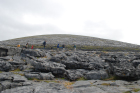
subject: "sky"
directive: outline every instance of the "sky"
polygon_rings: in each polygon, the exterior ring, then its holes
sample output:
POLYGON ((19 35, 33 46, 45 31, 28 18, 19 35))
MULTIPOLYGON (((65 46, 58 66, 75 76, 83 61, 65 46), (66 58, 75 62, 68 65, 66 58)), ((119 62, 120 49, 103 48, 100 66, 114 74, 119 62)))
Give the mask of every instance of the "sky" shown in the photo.
POLYGON ((66 34, 79 35, 95 37, 99 38, 115 40, 140 45, 140 1, 138 0, 0 0, 0 41, 17 38, 22 37, 38 35, 59 34, 66 34))

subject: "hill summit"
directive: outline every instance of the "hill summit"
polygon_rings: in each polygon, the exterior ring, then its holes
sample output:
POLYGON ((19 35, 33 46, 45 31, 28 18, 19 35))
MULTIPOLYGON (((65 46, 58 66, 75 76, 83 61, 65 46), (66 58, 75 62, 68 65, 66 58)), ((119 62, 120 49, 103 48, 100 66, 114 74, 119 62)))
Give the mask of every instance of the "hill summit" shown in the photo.
POLYGON ((132 44, 118 41, 112 40, 104 39, 93 37, 85 36, 75 35, 71 35, 65 34, 67 35, 58 34, 55 34, 51 35, 41 35, 26 37, 18 38, 9 40, 1 41, 0 44, 5 45, 15 45, 19 44, 24 45, 28 42, 30 44, 37 45, 42 44, 42 43, 45 39, 47 42, 47 44, 55 45, 57 44, 61 44, 70 45, 74 44, 82 46, 84 45, 91 46, 104 46, 119 47, 132 47, 130 48, 134 47, 132 48, 136 47, 134 48, 138 47, 136 48, 140 47, 139 45, 132 44))

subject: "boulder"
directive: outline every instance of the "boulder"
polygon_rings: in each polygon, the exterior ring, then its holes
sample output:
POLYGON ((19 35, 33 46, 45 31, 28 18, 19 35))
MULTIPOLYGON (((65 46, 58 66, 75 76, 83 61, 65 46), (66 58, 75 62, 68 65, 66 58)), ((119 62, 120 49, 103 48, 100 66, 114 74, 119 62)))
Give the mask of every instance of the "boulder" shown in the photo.
POLYGON ((25 76, 27 79, 33 79, 46 80, 50 80, 54 79, 54 77, 51 72, 49 73, 41 73, 35 72, 37 73, 26 73, 25 76))
POLYGON ((60 63, 52 62, 41 62, 33 61, 32 60, 31 65, 34 66, 35 70, 38 71, 48 72, 52 72, 53 74, 62 75, 64 74, 66 70, 65 69, 66 66, 60 63))
POLYGON ((13 88, 23 86, 27 86, 33 84, 31 82, 27 82, 29 81, 23 76, 16 74, 11 73, 13 72, 4 72, 0 73, 0 82, 1 80, 0 85, 0 92, 4 90, 13 88))
POLYGON ((0 57, 7 56, 8 49, 4 48, 5 47, 0 47, 0 57))
POLYGON ((11 80, 12 80, 12 76, 11 75, 12 73, 7 72, 3 72, 1 73, 0 74, 0 81, 11 80))
POLYGON ((26 82, 27 80, 24 76, 18 75, 13 75, 12 78, 13 78, 12 82, 16 82, 17 83, 22 82, 26 82))
POLYGON ((88 69, 89 65, 89 63, 85 62, 71 61, 61 61, 62 64, 66 65, 66 69, 88 69))
POLYGON ((14 69, 10 63, 5 61, 0 61, 0 71, 7 71, 14 70, 14 69))
POLYGON ((59 63, 63 60, 67 60, 67 56, 63 53, 59 54, 57 54, 52 57, 51 57, 50 61, 54 62, 58 62, 59 63))
POLYGON ((8 51, 7 55, 10 56, 14 56, 15 55, 20 56, 22 49, 23 48, 11 47, 6 48, 8 49, 8 51))
POLYGON ((92 70, 92 71, 86 73, 85 75, 85 79, 90 80, 98 80, 108 78, 108 73, 107 72, 102 70, 98 71, 96 71, 92 70))
POLYGON ((24 61, 0 61, 0 71, 7 71, 14 70, 21 67, 22 66, 26 64, 24 61))
POLYGON ((13 56, 7 56, 5 57, 0 57, 0 61, 6 61, 13 60, 12 57, 13 56))
POLYGON ((39 73, 26 73, 25 76, 28 80, 36 79, 40 79, 40 77, 39 73))
POLYGON ((75 54, 69 57, 69 61, 73 61, 84 62, 89 62, 89 58, 86 56, 78 54, 75 54))
POLYGON ((83 69, 78 69, 76 70, 67 70, 67 72, 65 74, 67 78, 68 79, 72 81, 76 80, 84 76, 88 71, 83 69))
POLYGON ((25 62, 21 60, 22 61, 10 61, 8 62, 12 65, 16 65, 19 66, 27 64, 25 62))
POLYGON ((98 63, 100 62, 96 63, 98 62, 90 62, 88 68, 88 69, 93 70, 97 69, 96 70, 104 69, 105 63, 100 63, 102 62, 98 63))
POLYGON ((51 72, 49 73, 39 73, 41 81, 42 80, 53 80, 54 78, 54 77, 51 72))
POLYGON ((42 57, 46 56, 45 52, 40 50, 41 49, 34 49, 36 50, 32 49, 23 49, 21 53, 25 54, 29 54, 31 56, 38 57, 42 57))
POLYGON ((140 63, 140 60, 133 60, 132 62, 134 67, 136 68, 140 63))

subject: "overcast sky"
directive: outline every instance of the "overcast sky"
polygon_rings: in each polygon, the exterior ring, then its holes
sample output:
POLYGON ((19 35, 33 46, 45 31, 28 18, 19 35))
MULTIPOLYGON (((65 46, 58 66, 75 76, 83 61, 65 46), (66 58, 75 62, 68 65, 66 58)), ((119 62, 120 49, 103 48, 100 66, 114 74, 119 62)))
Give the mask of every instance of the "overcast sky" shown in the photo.
POLYGON ((37 35, 52 34, 67 34, 80 35, 96 37, 101 38, 114 40, 131 43, 140 45, 140 1, 138 0, 0 0, 0 41, 5 40, 21 37, 37 35))

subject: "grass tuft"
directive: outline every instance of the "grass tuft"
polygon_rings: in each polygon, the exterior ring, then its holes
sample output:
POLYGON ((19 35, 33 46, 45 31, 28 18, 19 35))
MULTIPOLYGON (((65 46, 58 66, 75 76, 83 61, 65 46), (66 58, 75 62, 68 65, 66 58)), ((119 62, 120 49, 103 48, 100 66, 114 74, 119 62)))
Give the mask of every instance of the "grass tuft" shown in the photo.
POLYGON ((83 77, 81 77, 76 80, 78 81, 83 80, 87 80, 83 77))
POLYGON ((136 92, 140 91, 140 89, 133 89, 134 92, 136 92))
POLYGON ((73 87, 72 86, 75 82, 66 81, 61 83, 68 89, 72 89, 73 87))
POLYGON ((119 80, 120 78, 116 76, 110 76, 109 78, 103 79, 104 81, 115 80, 119 80))
POLYGON ((12 71, 9 72, 19 72, 21 70, 18 68, 12 71))
POLYGON ((100 85, 109 86, 110 86, 110 83, 103 83, 100 85))
POLYGON ((127 92, 123 92, 126 93, 133 93, 130 91, 125 91, 127 92))

